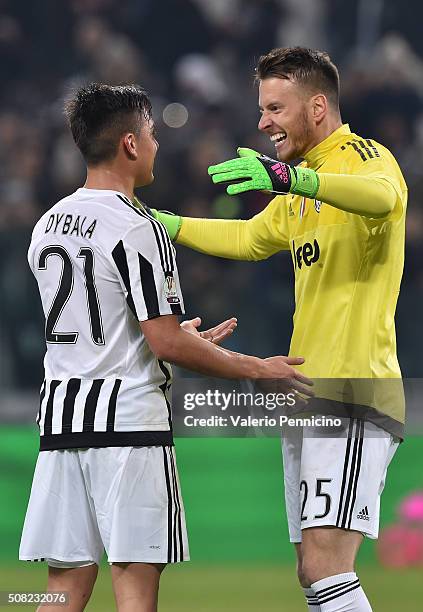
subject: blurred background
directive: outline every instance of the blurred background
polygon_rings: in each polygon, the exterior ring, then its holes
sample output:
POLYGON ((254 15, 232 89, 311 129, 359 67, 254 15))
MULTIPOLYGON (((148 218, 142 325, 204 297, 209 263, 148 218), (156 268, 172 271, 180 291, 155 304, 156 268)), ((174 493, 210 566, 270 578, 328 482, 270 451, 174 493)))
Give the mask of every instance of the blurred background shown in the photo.
MULTIPOLYGON (((84 183, 84 166, 63 118, 63 99, 77 86, 92 79, 109 83, 138 82, 147 89, 152 99, 160 147, 155 170, 156 182, 138 194, 145 203, 186 215, 249 218, 269 201, 262 193, 230 199, 207 179, 207 165, 235 156, 236 146, 247 146, 275 155, 268 139, 256 130, 259 117, 253 71, 257 58, 275 46, 303 45, 328 51, 341 72, 341 115, 354 131, 385 144, 398 159, 410 189, 406 265, 397 314, 398 351, 404 376, 418 379, 423 374, 423 325, 419 308, 423 300, 423 43, 421 32, 423 8, 418 0, 187 0, 20 0, 0 0, 0 256, 0 489, 3 502, 0 511, 0 588, 26 587, 43 588, 45 569, 16 563, 18 543, 37 451, 37 434, 33 426, 42 376, 43 320, 37 288, 27 266, 26 253, 34 223, 56 201, 84 183)), ((296 585, 292 551, 287 543, 279 443, 275 439, 249 440, 177 440, 181 476, 191 536, 192 565, 169 570, 163 582, 162 610, 291 610, 305 609, 296 585)), ((228 348, 264 356, 287 352, 293 311, 293 278, 290 255, 282 254, 260 263, 238 263, 209 258, 179 247, 178 258, 188 317, 200 315, 206 327, 234 314, 240 325, 228 348)), ((417 586, 423 563, 418 548, 423 527, 423 518, 400 514, 402 499, 423 488, 422 439, 410 436, 392 466, 384 496, 382 524, 414 530, 413 553, 392 557, 406 538, 389 532, 388 548, 378 552, 374 543, 366 542, 361 554, 362 576, 377 610, 420 611, 422 588, 417 586), (398 599, 397 577, 405 585, 398 599)), ((113 610, 109 588, 103 579, 89 609, 113 610)))

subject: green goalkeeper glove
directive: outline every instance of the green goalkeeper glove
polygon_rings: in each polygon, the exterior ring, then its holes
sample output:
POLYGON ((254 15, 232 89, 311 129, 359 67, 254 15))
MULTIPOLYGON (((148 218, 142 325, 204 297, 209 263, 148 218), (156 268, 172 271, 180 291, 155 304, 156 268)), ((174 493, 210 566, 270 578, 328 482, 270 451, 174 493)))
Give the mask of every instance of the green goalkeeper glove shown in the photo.
POLYGON ((283 194, 290 193, 307 197, 314 198, 319 190, 319 179, 317 174, 314 170, 297 166, 292 166, 268 157, 248 148, 237 148, 238 158, 223 162, 208 168, 208 173, 215 184, 230 182, 235 182, 228 186, 226 190, 229 195, 233 195, 252 190, 257 190, 283 194))
POLYGON ((172 241, 176 239, 182 224, 182 217, 171 212, 167 211, 159 211, 155 209, 151 208, 147 208, 148 212, 156 219, 162 223, 166 228, 168 232, 169 236, 172 241))
POLYGON ((166 228, 168 232, 170 239, 172 240, 176 239, 182 224, 182 217, 168 211, 159 211, 156 209, 148 207, 147 205, 143 203, 136 197, 134 197, 134 202, 135 206, 143 210, 149 214, 154 218, 162 223, 166 228))

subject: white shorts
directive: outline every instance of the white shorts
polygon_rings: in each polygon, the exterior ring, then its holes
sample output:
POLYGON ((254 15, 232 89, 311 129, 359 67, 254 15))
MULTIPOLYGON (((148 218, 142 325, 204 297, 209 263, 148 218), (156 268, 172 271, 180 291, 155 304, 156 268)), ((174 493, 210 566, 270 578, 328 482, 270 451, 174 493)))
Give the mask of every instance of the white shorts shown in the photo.
POLYGON ((105 549, 109 563, 124 562, 170 563, 188 560, 189 556, 184 510, 173 447, 109 447, 78 450, 56 450, 39 452, 18 556, 21 560, 46 561, 53 566, 81 566, 93 563, 99 564, 105 549))
POLYGON ((285 429, 282 443, 284 470, 285 498, 290 540, 295 543, 302 542, 301 529, 319 526, 332 526, 361 532, 374 540, 378 537, 380 504, 380 497, 384 487, 387 469, 399 443, 392 435, 372 423, 356 419, 341 418, 342 427, 289 427, 285 429))

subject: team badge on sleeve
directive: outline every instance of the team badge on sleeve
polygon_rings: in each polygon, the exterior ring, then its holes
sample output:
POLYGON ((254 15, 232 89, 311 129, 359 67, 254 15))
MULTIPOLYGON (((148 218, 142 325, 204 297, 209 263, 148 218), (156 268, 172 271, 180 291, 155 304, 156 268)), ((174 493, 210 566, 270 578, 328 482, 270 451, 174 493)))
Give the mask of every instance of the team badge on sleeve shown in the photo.
POLYGON ((174 278, 172 273, 168 273, 166 276, 164 286, 165 294, 168 304, 179 304, 180 300, 178 295, 176 282, 174 278))

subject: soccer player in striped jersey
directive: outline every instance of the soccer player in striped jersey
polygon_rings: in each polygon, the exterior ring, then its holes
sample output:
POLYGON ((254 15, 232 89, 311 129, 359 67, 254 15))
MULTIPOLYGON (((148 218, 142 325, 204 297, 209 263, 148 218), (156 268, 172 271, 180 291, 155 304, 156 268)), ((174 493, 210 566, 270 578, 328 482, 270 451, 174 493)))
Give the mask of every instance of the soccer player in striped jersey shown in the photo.
POLYGON ((285 491, 290 538, 297 548, 298 574, 310 610, 326 612, 367 612, 372 609, 354 571, 355 558, 364 534, 375 539, 378 533, 380 495, 384 485, 386 470, 404 430, 404 402, 400 369, 397 361, 394 316, 403 268, 407 187, 397 163, 385 146, 351 132, 348 125, 342 123, 339 106, 339 75, 328 54, 299 47, 274 50, 259 59, 256 75, 259 86, 260 130, 269 136, 276 149, 277 161, 249 149, 238 149, 239 158, 208 168, 214 183, 228 183, 227 192, 232 195, 255 189, 278 194, 261 213, 247 221, 182 218, 155 211, 177 242, 211 255, 242 260, 262 260, 282 250, 290 250, 295 274, 295 315, 290 351, 307 359, 301 370, 315 380, 315 411, 342 416, 343 424, 336 438, 322 437, 317 429, 287 432, 283 444, 285 491), (295 166, 286 164, 302 158, 304 162, 295 166))
MULTIPOLYGON (((184 309, 174 249, 166 229, 134 199, 134 188, 151 183, 157 149, 150 100, 139 86, 113 86, 94 84, 80 89, 66 107, 72 134, 88 166, 86 185, 53 206, 35 225, 28 253, 28 261, 37 281, 46 318, 45 331, 46 344, 45 375, 37 420, 40 430, 40 448, 20 548, 20 560, 47 560, 49 567, 48 590, 70 592, 69 612, 83 611, 93 588, 104 549, 112 566, 112 582, 119 611, 155 612, 159 579, 165 564, 188 560, 188 547, 183 506, 173 446, 169 391, 172 377, 169 362, 209 375, 230 378, 284 378, 286 385, 298 390, 307 389, 310 381, 292 366, 302 364, 301 358, 281 357, 262 359, 221 349, 217 344, 234 330, 236 319, 229 320, 206 332, 198 332, 199 318, 179 324, 178 317, 184 309)), ((62 607, 48 606, 51 612, 62 607)))

